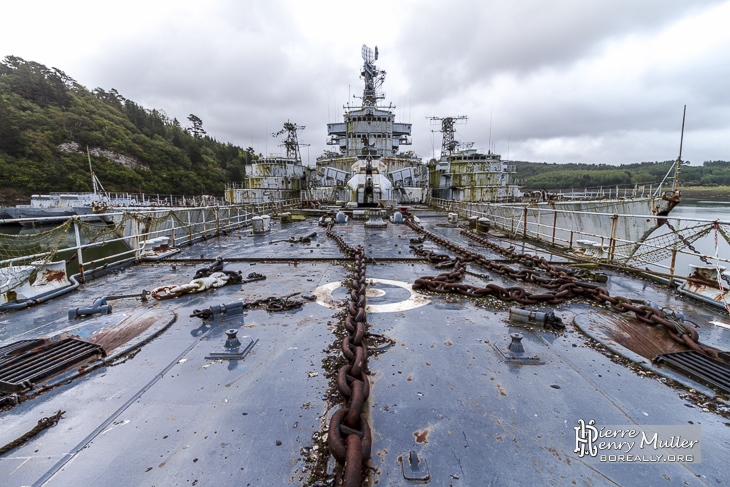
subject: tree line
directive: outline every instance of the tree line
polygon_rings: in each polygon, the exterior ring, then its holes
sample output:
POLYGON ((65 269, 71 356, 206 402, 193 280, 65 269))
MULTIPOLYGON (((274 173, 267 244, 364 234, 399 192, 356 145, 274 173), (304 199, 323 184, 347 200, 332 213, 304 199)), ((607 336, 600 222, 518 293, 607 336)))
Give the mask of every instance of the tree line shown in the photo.
MULTIPOLYGON (((571 189, 637 185, 658 185, 674 165, 676 161, 646 162, 616 166, 604 164, 563 164, 517 161, 509 163, 516 165, 516 178, 521 186, 530 189, 571 189)), ((680 180, 682 186, 720 186, 730 185, 730 161, 718 160, 716 161, 706 161, 700 166, 694 166, 685 161, 681 167, 680 180)), ((671 171, 670 178, 675 174, 671 171)))

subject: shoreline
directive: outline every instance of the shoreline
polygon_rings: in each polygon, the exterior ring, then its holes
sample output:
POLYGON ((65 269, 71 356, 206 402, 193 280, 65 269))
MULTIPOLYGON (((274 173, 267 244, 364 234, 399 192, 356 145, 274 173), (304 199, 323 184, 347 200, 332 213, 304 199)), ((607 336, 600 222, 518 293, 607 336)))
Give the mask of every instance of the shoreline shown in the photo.
POLYGON ((726 200, 730 199, 730 186, 718 186, 716 187, 680 187, 679 190, 682 194, 683 197, 692 198, 697 198, 715 200, 726 200))

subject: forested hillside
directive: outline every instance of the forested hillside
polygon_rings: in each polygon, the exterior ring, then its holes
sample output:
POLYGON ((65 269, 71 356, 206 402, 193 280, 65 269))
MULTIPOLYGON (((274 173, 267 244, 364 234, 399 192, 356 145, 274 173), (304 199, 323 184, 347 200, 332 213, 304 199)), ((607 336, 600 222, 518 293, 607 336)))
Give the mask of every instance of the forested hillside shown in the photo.
MULTIPOLYGON (((676 161, 646 162, 616 166, 601 164, 558 164, 523 162, 510 162, 517 166, 517 178, 522 186, 529 189, 571 189, 605 187, 620 185, 658 185, 676 161)), ((682 164, 680 179, 682 186, 705 186, 730 185, 730 161, 705 161, 702 165, 682 164)))
POLYGON ((17 197, 56 191, 90 191, 92 187, 85 147, 91 148, 93 169, 108 191, 196 195, 203 193, 222 195, 226 181, 242 181, 245 164, 253 159, 253 149, 244 150, 234 145, 221 143, 205 134, 202 120, 192 114, 187 118, 191 125, 185 129, 176 119, 170 120, 162 111, 145 109, 114 90, 106 91, 100 88, 89 91, 59 69, 9 56, 0 63, 0 193, 17 197))

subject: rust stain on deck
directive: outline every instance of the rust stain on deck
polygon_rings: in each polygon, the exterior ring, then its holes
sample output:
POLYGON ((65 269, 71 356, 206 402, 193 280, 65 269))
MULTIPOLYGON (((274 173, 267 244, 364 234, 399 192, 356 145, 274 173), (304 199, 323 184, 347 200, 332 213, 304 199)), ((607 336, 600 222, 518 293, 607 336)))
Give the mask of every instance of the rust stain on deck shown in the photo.
POLYGON ((665 328, 649 326, 632 317, 613 314, 591 313, 576 316, 576 320, 580 321, 579 326, 586 326, 605 336, 610 340, 650 360, 660 354, 682 351, 687 349, 673 340, 665 328))
POLYGON ((430 428, 426 428, 423 430, 417 431, 413 433, 414 436, 416 440, 416 443, 423 444, 427 444, 428 442, 428 437, 431 431, 430 428))
POLYGON ((43 272, 41 279, 47 281, 45 282, 50 282, 54 281, 61 282, 66 278, 66 274, 65 270, 60 270, 54 271, 51 270, 43 272))
POLYGON ((124 320, 119 324, 102 329, 89 338, 89 342, 102 346, 108 352, 127 343, 141 334, 153 326, 163 326, 171 317, 168 312, 154 310, 146 312, 142 315, 134 315, 124 320))

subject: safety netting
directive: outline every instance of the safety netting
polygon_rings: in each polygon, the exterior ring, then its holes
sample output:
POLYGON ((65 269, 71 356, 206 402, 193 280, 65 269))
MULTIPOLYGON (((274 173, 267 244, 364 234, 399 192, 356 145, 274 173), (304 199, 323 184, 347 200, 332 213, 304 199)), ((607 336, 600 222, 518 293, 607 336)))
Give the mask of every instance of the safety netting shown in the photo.
POLYGON ((194 238, 210 236, 239 216, 239 212, 202 208, 145 212, 125 212, 106 223, 100 222, 88 222, 77 218, 69 219, 54 227, 23 228, 19 233, 0 233, 0 292, 4 293, 12 290, 35 278, 35 271, 52 262, 64 261, 68 263, 77 258, 77 247, 114 242, 122 242, 124 246, 117 244, 113 252, 139 249, 144 247, 147 240, 159 236, 167 236, 181 244, 191 243, 194 238), (75 237, 78 228, 78 239, 75 237))
MULTIPOLYGON (((700 255, 699 251, 694 248, 694 244, 699 240, 709 235, 715 231, 715 225, 711 223, 703 223, 681 228, 668 227, 668 231, 650 237, 639 244, 631 242, 615 244, 614 261, 618 263, 635 265, 652 264, 670 258, 673 252, 681 250, 688 250, 700 255)), ((727 241, 730 233, 730 228, 725 224, 717 224, 718 233, 727 241)))

